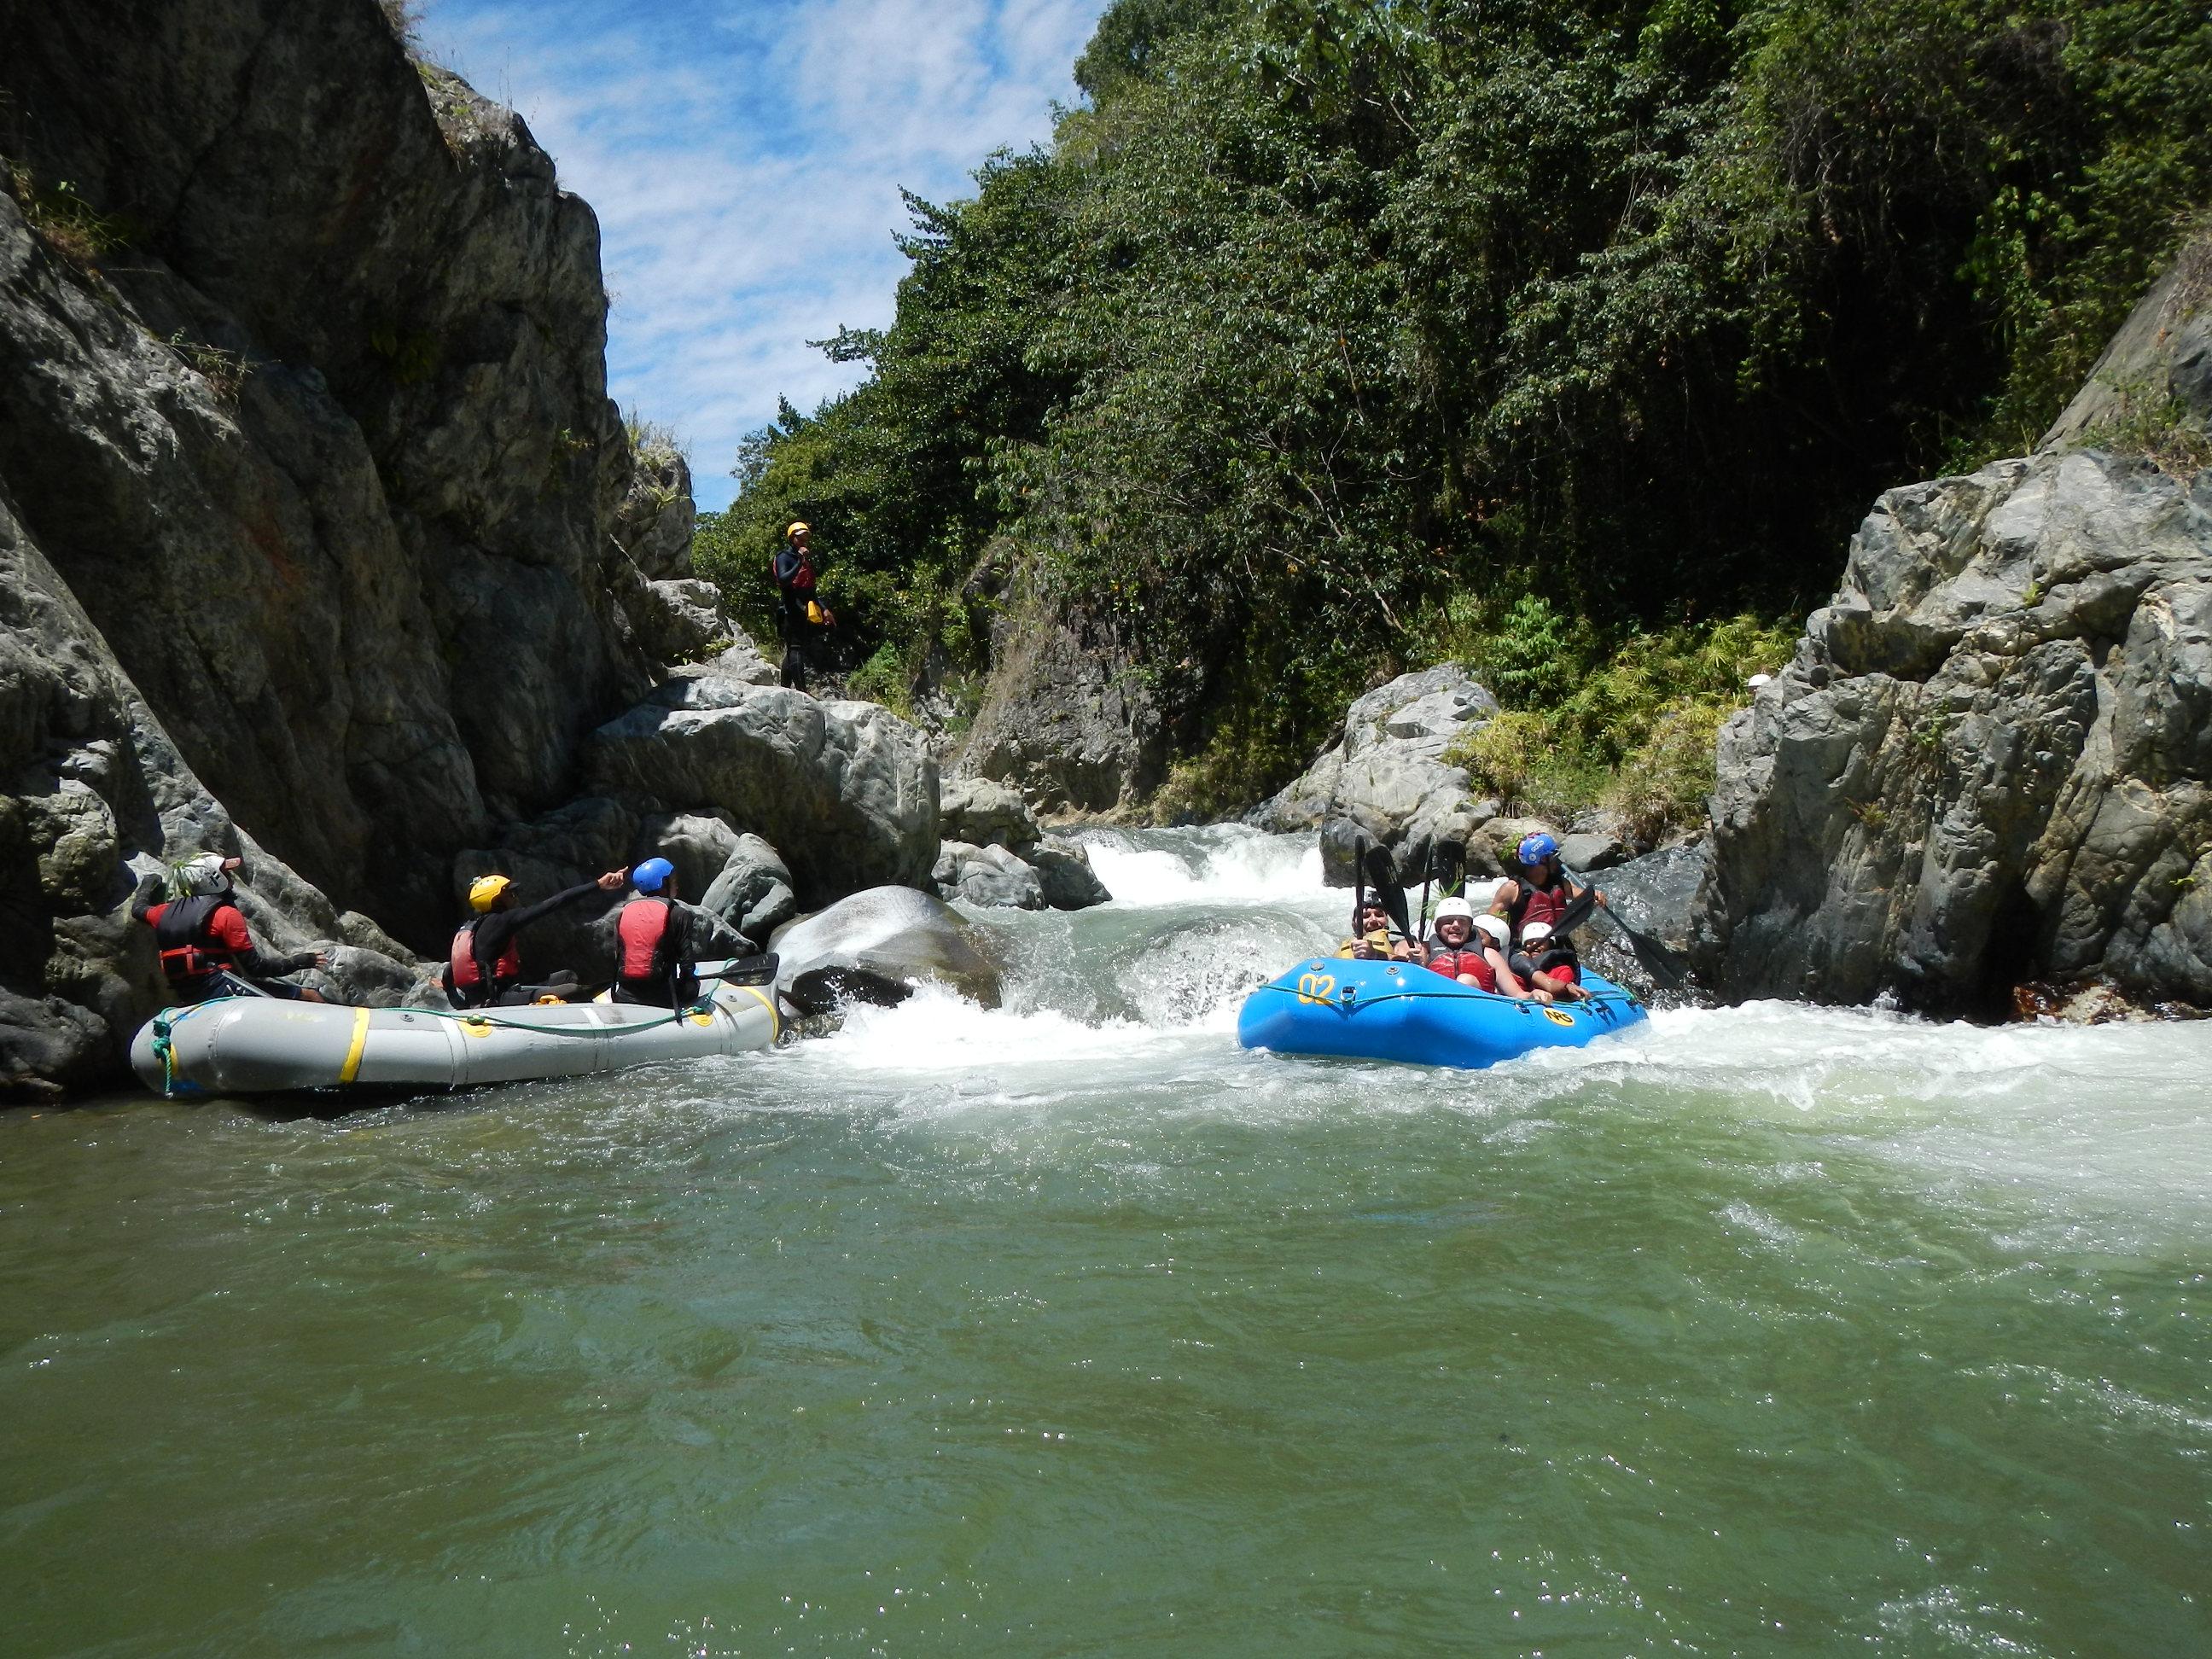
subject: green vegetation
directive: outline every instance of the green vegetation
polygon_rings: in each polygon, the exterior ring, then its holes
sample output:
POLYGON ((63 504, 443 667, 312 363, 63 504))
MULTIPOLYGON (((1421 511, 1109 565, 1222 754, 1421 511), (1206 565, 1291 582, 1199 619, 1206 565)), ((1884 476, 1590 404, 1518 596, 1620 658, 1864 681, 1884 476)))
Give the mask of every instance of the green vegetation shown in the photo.
POLYGON ((164 342, 176 356, 206 383, 213 395, 222 404, 235 406, 255 366, 241 354, 189 339, 184 328, 178 329, 164 342))
POLYGON ((1562 819, 1587 806, 1603 804, 1619 812, 1632 834, 1647 841, 1695 819, 1714 782, 1713 739, 1722 721, 1747 701, 1750 677, 1778 671, 1795 647, 1795 628, 1747 616, 1628 637, 1608 654, 1573 642, 1572 631, 1542 600, 1523 598, 1506 614, 1473 665, 1507 708, 1449 757, 1468 769, 1474 788, 1497 796, 1507 810, 1562 819))
POLYGON ((1729 617, 1797 613, 1832 586, 1847 532, 1882 488, 2025 447, 2069 396, 2212 186, 2212 13, 2173 3, 2051 0, 2027 10, 1984 0, 1115 0, 1077 68, 1091 103, 1064 116, 1051 149, 994 158, 963 204, 915 202, 894 325, 823 343, 869 378, 809 415, 787 405, 739 455, 736 503, 703 523, 698 557, 750 624, 767 618, 766 561, 790 519, 812 523, 853 658, 885 686, 985 667, 994 598, 1017 579, 1113 617, 1176 737, 1172 805, 1204 811, 1248 801, 1304 763, 1351 695, 1389 672, 1451 656, 1473 659, 1522 716, 1497 737, 1496 774, 1543 798, 1613 790, 1637 812, 1661 814, 1693 787, 1693 751, 1741 681, 1639 692, 1661 662, 1759 657, 1772 630, 1729 617), (1571 748, 1510 764, 1511 732, 1571 748))
POLYGON ((100 213, 80 196, 73 181, 63 179, 50 186, 41 185, 27 165, 20 161, 0 160, 0 173, 30 229, 51 252, 83 273, 94 274, 97 263, 128 244, 131 229, 122 218, 100 213))

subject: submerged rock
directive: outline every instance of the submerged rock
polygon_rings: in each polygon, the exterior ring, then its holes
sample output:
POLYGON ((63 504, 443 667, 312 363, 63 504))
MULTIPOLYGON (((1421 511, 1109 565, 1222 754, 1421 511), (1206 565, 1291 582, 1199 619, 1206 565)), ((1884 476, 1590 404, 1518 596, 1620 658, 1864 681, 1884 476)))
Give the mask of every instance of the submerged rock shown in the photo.
POLYGON ((922 982, 939 983, 987 1007, 997 1007, 1000 994, 1000 969, 985 950, 977 931, 941 900, 906 887, 885 886, 855 894, 777 933, 772 944, 780 958, 778 986, 782 994, 805 1014, 822 1014, 848 999, 886 1003, 902 1000, 922 982))

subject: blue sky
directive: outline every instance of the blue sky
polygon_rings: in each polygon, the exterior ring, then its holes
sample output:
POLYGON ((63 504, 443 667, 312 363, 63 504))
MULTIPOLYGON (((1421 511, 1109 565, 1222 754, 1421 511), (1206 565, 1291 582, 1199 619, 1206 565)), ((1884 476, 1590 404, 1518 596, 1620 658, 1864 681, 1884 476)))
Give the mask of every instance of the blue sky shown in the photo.
POLYGON ((672 426, 688 443, 702 508, 726 506, 734 485, 727 475, 741 435, 772 417, 780 395, 805 410, 857 377, 804 343, 850 326, 885 325, 903 264, 890 239, 907 224, 900 187, 939 202, 971 193, 970 173, 992 150, 1047 139, 1053 104, 1078 99, 1069 73, 1104 0, 428 0, 421 33, 424 50, 520 113, 557 162, 563 185, 590 200, 599 217, 610 292, 610 392, 624 408, 672 426))

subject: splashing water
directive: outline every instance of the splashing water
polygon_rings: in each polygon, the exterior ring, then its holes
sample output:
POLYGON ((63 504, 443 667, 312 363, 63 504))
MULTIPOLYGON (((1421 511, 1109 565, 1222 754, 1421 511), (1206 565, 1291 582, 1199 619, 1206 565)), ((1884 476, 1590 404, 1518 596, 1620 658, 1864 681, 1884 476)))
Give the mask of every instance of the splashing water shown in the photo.
POLYGON ((9 1547, 9 1644, 21 1652, 901 1653, 1187 1651, 2074 1655, 2212 1651, 2205 1535, 2212 1528, 2212 1026, 1980 1029, 1782 1004, 1662 1012, 1622 1038, 1469 1074, 1243 1053, 1232 1030, 1245 991, 1342 932, 1346 895, 1322 889, 1311 843, 1220 829, 1085 833, 1115 904, 1073 915, 974 911, 1010 964, 1002 1009, 929 991, 789 1050, 316 1120, 138 1102, 0 1119, 0 1522, 9 1547))

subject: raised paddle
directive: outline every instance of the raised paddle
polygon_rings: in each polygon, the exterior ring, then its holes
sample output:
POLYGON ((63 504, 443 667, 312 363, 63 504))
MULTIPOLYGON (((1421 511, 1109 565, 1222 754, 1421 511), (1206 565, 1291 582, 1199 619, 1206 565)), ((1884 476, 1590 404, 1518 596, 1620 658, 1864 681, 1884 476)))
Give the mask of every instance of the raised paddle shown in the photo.
POLYGON ((1369 845, 1364 858, 1369 880, 1401 933, 1410 940, 1413 937, 1409 923, 1405 892, 1399 882, 1396 866, 1388 848, 1378 845, 1369 845))
POLYGON ((1465 846, 1460 842, 1439 842, 1435 844, 1431 853, 1431 871, 1439 887, 1439 898, 1462 896, 1465 874, 1465 846))

